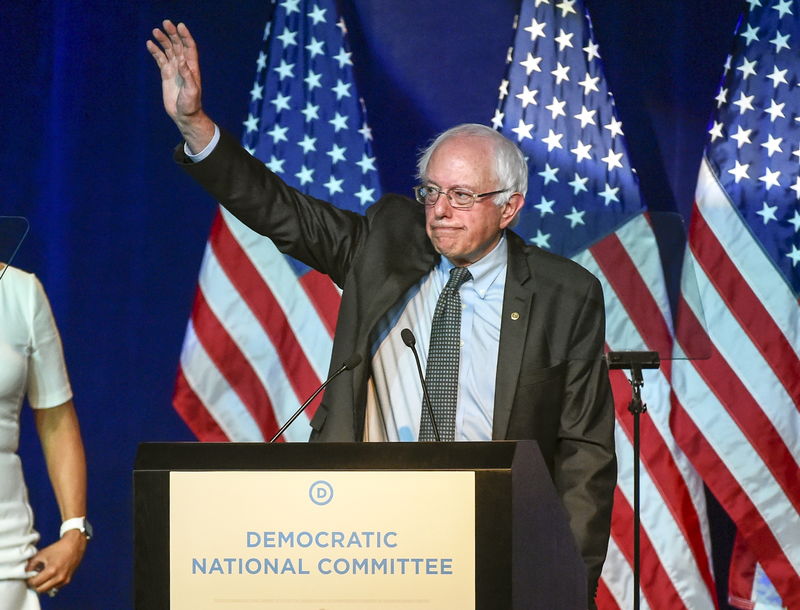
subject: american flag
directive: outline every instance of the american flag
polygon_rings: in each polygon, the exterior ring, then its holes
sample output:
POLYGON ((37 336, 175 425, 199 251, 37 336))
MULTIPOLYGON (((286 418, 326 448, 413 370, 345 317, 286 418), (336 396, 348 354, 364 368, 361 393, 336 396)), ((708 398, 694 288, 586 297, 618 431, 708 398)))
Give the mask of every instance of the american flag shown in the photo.
POLYGON ((732 603, 741 608, 752 608, 756 597, 761 607, 781 606, 780 600, 766 598, 764 579, 757 578, 753 589, 753 575, 766 574, 787 607, 800 609, 800 308, 797 301, 800 290, 800 95, 797 82, 800 77, 800 3, 796 0, 749 0, 749 6, 739 24, 716 99, 718 107, 709 127, 709 142, 700 166, 686 259, 694 269, 703 305, 703 313, 682 302, 677 330, 680 347, 691 337, 708 336, 709 359, 676 363, 674 385, 676 395, 672 427, 678 442, 735 523, 743 544, 736 544, 737 552, 747 548, 759 562, 748 583, 732 582, 732 603))
MULTIPOLYGON (((612 98, 604 78, 598 46, 593 37, 589 15, 577 0, 525 0, 517 17, 514 46, 509 52, 508 77, 501 82, 499 104, 492 121, 493 126, 518 143, 528 157, 530 180, 526 206, 516 231, 538 246, 571 257, 593 272, 603 284, 607 315, 607 349, 615 351, 647 349, 669 357, 672 347, 672 318, 655 237, 639 193, 638 182, 630 162, 612 98)), ((641 419, 641 589, 644 609, 717 608, 702 482, 676 443, 670 428, 670 362, 657 371, 645 371, 643 397, 649 409, 641 419)), ((633 491, 632 417, 627 409, 632 391, 622 371, 611 371, 617 418, 616 437, 619 472, 615 496, 610 544, 596 600, 600 609, 633 607, 633 491)))
MULTIPOLYGON (((320 384, 327 374, 340 292, 328 278, 279 253, 271 241, 249 230, 221 208, 212 227, 201 269, 198 289, 183 345, 173 404, 200 441, 260 441, 271 438, 278 428, 320 384)), ((333 0, 285 0, 273 5, 273 16, 266 26, 242 144, 287 183, 311 195, 350 210, 361 211, 380 196, 380 187, 362 102, 356 91, 344 20, 339 17, 333 0)), ((285 432, 287 440, 307 441, 310 431, 307 423, 317 404, 312 407, 285 432)))

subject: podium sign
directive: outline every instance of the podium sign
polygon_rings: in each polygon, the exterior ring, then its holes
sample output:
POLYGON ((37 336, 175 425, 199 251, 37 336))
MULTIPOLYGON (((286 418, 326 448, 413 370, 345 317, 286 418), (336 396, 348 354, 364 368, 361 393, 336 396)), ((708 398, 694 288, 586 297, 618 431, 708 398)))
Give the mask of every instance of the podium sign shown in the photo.
POLYGON ((245 471, 171 472, 169 477, 170 607, 175 610, 259 607, 314 609, 330 607, 377 608, 475 609, 475 472, 448 471, 307 471, 245 471))
POLYGON ((450 608, 484 610, 571 610, 588 607, 585 568, 541 453, 534 441, 432 443, 145 443, 140 445, 134 472, 134 606, 139 610, 276 608, 299 609, 450 608))

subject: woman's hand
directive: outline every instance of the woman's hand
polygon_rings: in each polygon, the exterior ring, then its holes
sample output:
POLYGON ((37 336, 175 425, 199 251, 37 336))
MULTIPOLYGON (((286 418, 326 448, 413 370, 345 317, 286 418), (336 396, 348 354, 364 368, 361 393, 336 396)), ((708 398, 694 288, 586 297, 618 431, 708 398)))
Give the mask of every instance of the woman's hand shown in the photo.
POLYGON ((39 573, 27 580, 28 585, 39 593, 44 593, 54 589, 59 589, 70 583, 71 579, 83 556, 88 542, 83 533, 78 530, 68 530, 60 540, 38 551, 28 562, 26 568, 28 572, 35 571, 39 573))

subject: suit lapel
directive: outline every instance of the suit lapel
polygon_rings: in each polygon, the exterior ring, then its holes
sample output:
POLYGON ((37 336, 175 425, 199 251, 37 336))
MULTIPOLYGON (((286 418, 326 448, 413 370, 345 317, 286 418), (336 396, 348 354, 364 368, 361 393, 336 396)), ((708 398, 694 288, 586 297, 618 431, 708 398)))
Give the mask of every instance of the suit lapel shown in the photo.
POLYGON ((492 439, 505 440, 521 366, 522 357, 531 320, 534 291, 531 286, 532 278, 524 248, 524 243, 514 232, 508 231, 508 265, 503 303, 497 367, 492 439))
MULTIPOLYGON (((416 283, 437 264, 439 255, 435 252, 428 238, 423 224, 415 222, 410 235, 404 241, 401 248, 395 243, 391 244, 389 253, 377 253, 371 258, 372 264, 363 265, 367 269, 358 283, 358 289, 369 294, 359 302, 364 303, 359 312, 354 345, 370 364, 372 333, 381 318, 394 306, 410 287, 416 283)), ((362 399, 366 396, 360 391, 367 386, 368 377, 371 373, 371 366, 361 366, 355 372, 353 379, 354 405, 356 428, 356 438, 360 440, 360 436, 363 430, 358 427, 363 424, 365 404, 362 399)), ((382 247, 387 245, 387 241, 382 242, 382 247)))
POLYGON ((402 252, 397 252, 393 260, 389 262, 385 268, 373 270, 372 275, 374 280, 364 287, 372 293, 366 301, 362 329, 369 335, 379 320, 389 309, 395 305, 403 294, 433 268, 437 264, 439 255, 433 250, 423 228, 420 235, 416 235, 417 239, 409 240, 402 252))

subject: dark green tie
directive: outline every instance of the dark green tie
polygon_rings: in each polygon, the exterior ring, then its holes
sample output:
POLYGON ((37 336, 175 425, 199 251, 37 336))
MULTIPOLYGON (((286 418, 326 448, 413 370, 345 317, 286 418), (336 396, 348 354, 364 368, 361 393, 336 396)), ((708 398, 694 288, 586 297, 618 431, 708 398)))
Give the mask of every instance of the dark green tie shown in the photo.
MULTIPOLYGON (((450 278, 439 296, 433 316, 426 369, 426 382, 437 427, 442 441, 452 441, 455 437, 455 422, 457 402, 460 352, 461 304, 459 293, 460 286, 472 277, 467 267, 454 267, 450 272, 450 278)), ((423 399, 423 406, 419 437, 419 441, 434 441, 435 437, 428 412, 423 399)))

